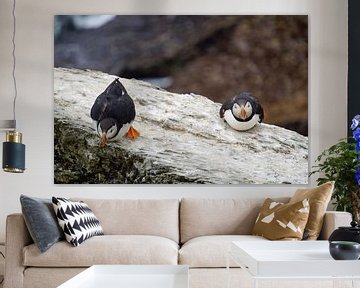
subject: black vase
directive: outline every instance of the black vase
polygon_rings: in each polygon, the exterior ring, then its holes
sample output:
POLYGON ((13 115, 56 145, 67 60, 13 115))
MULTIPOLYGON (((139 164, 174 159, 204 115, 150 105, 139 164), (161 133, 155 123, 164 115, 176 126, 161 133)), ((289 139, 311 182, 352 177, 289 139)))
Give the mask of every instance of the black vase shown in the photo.
POLYGON ((340 227, 337 229, 333 231, 329 238, 329 242, 334 241, 343 241, 356 242, 360 244, 360 226, 354 221, 352 221, 350 227, 340 227))
POLYGON ((332 257, 336 260, 358 260, 360 256, 360 244, 356 242, 340 241, 332 241, 329 246, 329 250, 332 257))

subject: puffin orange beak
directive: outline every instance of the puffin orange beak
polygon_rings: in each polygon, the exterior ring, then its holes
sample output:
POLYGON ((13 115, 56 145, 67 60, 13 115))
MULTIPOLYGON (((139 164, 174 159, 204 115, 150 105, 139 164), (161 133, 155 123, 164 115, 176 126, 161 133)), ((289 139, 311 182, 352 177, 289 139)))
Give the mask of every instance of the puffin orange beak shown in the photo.
POLYGON ((244 120, 246 119, 246 112, 244 107, 242 106, 241 105, 240 116, 241 114, 241 119, 244 120))
POLYGON ((102 134, 100 147, 102 148, 106 146, 106 140, 107 142, 106 133, 105 132, 103 133, 102 134))

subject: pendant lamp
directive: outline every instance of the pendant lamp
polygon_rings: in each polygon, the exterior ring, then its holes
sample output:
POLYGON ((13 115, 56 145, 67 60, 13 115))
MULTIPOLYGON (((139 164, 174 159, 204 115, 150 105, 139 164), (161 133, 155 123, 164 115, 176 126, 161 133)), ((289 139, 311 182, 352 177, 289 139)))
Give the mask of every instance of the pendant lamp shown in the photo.
POLYGON ((22 142, 22 133, 17 131, 16 118, 16 109, 17 89, 15 73, 16 63, 15 51, 16 19, 15 12, 16 4, 16 0, 13 0, 12 14, 13 18, 12 52, 13 64, 12 75, 14 87, 13 112, 13 120, 0 120, 0 130, 6 131, 6 139, 3 143, 3 161, 2 166, 4 171, 14 173, 20 173, 24 172, 25 168, 25 146, 22 142))

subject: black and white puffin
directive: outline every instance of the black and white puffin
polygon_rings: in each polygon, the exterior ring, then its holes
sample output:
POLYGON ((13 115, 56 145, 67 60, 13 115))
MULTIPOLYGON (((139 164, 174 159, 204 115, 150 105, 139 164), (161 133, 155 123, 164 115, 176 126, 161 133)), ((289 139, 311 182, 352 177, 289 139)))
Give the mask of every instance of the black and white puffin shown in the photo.
POLYGON ((101 138, 101 142, 100 146, 102 147, 106 146, 106 140, 116 140, 126 135, 131 139, 135 139, 140 135, 138 131, 132 127, 132 124, 136 115, 134 102, 128 94, 124 86, 120 82, 117 77, 96 99, 91 109, 90 115, 94 123, 95 129, 97 133, 101 138))
POLYGON ((248 130, 252 128, 257 124, 262 122, 264 118, 264 113, 263 109, 258 100, 253 97, 251 93, 243 92, 239 95, 234 97, 226 101, 222 106, 220 110, 220 116, 226 122, 234 129, 240 131, 244 131, 248 130))

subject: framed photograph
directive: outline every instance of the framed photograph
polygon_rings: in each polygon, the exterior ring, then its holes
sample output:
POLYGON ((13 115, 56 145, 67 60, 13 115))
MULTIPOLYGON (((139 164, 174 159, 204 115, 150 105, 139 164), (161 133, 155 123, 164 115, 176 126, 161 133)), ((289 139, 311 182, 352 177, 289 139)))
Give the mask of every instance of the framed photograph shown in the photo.
POLYGON ((56 15, 54 22, 54 184, 290 184, 308 184, 309 161, 308 136, 308 15, 56 15))

